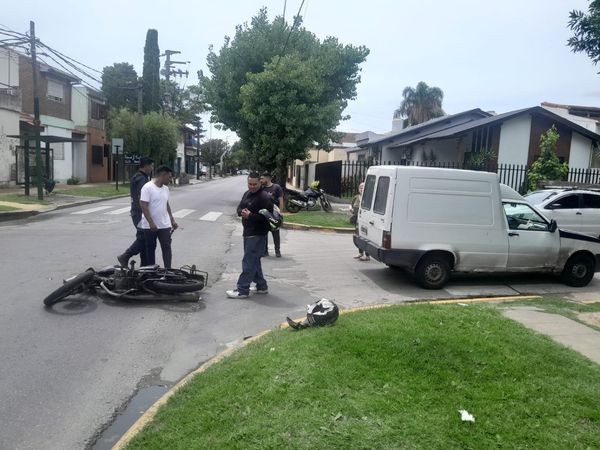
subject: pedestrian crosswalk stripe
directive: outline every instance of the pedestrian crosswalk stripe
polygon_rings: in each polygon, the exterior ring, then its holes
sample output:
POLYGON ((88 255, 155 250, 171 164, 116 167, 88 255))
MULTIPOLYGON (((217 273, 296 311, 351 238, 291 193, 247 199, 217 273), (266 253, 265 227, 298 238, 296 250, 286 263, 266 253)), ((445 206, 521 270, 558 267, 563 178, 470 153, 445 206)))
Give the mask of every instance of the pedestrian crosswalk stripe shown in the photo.
POLYGON ((183 218, 192 213, 196 210, 192 209, 182 209, 173 213, 173 217, 176 218, 183 218))
POLYGON ((220 212, 217 212, 211 211, 200 218, 199 220, 206 221, 215 221, 224 213, 220 212))
POLYGON ((111 215, 117 215, 126 213, 130 211, 130 206, 128 206, 123 208, 122 208, 104 213, 104 214, 111 215))
POLYGON ((100 207, 96 207, 78 211, 72 213, 70 214, 77 215, 83 215, 92 213, 112 208, 114 206, 98 206, 100 207))

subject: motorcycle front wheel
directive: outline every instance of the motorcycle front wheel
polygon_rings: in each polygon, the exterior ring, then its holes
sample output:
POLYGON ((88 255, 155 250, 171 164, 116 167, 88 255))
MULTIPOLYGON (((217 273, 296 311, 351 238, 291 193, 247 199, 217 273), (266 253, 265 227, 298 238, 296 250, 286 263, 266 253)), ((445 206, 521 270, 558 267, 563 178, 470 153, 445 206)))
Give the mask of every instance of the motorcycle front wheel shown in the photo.
POLYGON ((321 199, 321 203, 322 207, 325 212, 330 212, 334 209, 333 208, 331 204, 327 198, 323 196, 321 199))
POLYGON ((94 270, 88 270, 67 281, 60 287, 47 296, 43 301, 45 306, 51 306, 71 295, 81 292, 86 283, 90 281, 94 275, 94 270))

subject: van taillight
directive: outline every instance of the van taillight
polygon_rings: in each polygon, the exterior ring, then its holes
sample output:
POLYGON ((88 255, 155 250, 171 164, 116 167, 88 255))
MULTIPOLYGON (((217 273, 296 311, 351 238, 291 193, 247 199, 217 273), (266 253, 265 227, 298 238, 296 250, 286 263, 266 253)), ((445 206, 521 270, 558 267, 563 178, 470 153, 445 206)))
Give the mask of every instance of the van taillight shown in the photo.
POLYGON ((386 249, 391 249, 391 232, 387 231, 383 231, 382 243, 382 247, 386 249))

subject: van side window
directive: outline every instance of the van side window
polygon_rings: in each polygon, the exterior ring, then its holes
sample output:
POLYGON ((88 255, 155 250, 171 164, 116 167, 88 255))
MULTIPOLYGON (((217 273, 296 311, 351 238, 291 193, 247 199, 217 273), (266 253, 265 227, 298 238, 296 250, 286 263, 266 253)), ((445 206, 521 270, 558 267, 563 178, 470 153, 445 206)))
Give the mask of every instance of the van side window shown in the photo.
POLYGON ((377 214, 384 215, 386 211, 386 207, 389 187, 390 181, 389 177, 380 176, 378 180, 377 188, 375 197, 375 201, 373 207, 373 211, 377 214))
POLYGON ((507 218, 509 229, 514 230, 545 231, 549 231, 548 223, 536 212, 528 205, 519 203, 504 203, 504 208, 507 218))
POLYGON ((374 191, 376 178, 374 175, 368 175, 365 184, 361 204, 361 208, 366 210, 370 210, 373 198, 374 191))

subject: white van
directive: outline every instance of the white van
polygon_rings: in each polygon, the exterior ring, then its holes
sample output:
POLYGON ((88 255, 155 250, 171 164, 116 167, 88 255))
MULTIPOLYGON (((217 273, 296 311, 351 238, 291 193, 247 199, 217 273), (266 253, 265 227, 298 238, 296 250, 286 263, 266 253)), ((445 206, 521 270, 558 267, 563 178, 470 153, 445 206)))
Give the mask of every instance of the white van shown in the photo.
POLYGON ((413 273, 421 286, 430 290, 444 287, 452 272, 547 272, 561 274, 565 283, 578 287, 587 285, 600 267, 600 240, 591 236, 557 229, 556 222, 541 215, 513 189, 499 183, 497 175, 492 173, 449 169, 399 166, 372 166, 367 173, 354 241, 357 247, 369 253, 373 258, 390 266, 403 268, 413 273))

